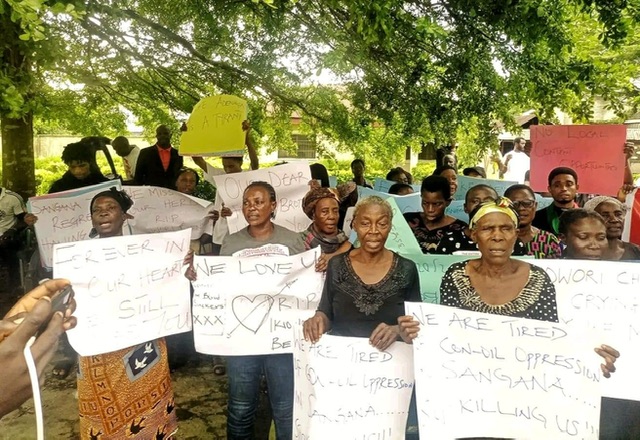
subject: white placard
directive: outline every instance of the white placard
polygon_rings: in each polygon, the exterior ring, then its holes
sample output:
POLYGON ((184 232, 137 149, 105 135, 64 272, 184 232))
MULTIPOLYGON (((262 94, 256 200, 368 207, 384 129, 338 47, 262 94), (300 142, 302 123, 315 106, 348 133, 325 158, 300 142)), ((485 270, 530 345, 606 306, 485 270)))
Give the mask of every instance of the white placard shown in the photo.
MULTIPOLYGON (((79 241, 88 239, 92 226, 90 210, 90 202, 95 195, 112 187, 121 190, 120 181, 107 181, 99 184, 62 192, 30 198, 27 203, 28 212, 32 213, 38 217, 38 221, 34 224, 42 264, 47 268, 51 268, 53 248, 55 244, 79 241)), ((124 233, 128 235, 128 228, 124 228, 124 233)))
POLYGON ((352 226, 353 216, 355 210, 355 206, 354 206, 347 208, 345 215, 343 227, 343 231, 348 238, 351 234, 352 230, 352 226))
POLYGON ((372 347, 366 338, 343 337, 323 335, 317 343, 312 345, 304 340, 298 327, 294 353, 294 374, 295 386, 293 439, 404 439, 410 399, 413 388, 413 356, 411 346, 397 341, 384 351, 372 347))
POLYGON ((214 203, 194 197, 166 188, 150 186, 125 186, 124 189, 135 202, 128 212, 135 218, 128 220, 133 234, 141 234, 161 232, 170 232, 192 228, 192 240, 198 239, 205 233, 212 235, 213 224, 212 219, 207 216, 212 209, 214 203))
POLYGON ((196 349, 199 353, 225 355, 249 355, 283 353, 291 353, 293 349, 293 329, 314 314, 321 296, 323 284, 323 274, 315 271, 315 265, 321 251, 317 248, 292 256, 274 256, 266 258, 244 257, 196 257, 194 264, 198 280, 193 283, 194 290, 193 309, 194 335, 196 349))
POLYGON ((413 315, 421 324, 421 329, 414 343, 414 357, 417 403, 420 431, 430 438, 445 439, 467 437, 532 438, 567 439, 571 438, 598 439, 600 406, 600 359, 589 342, 584 341, 583 332, 562 324, 478 313, 451 307, 422 303, 406 303, 407 314, 413 315))
POLYGON ((640 387, 628 385, 637 383, 637 372, 640 368, 640 290, 640 265, 636 263, 577 260, 532 260, 528 261, 545 269, 555 286, 557 294, 558 315, 561 323, 567 323, 592 332, 598 338, 593 341, 594 345, 607 344, 620 351, 621 355, 616 364, 616 372, 610 380, 604 381, 602 391, 604 396, 623 399, 640 400, 640 387))
POLYGON ((164 336, 189 331, 191 327, 190 292, 189 282, 183 274, 183 260, 189 250, 191 230, 177 232, 117 237, 91 240, 56 245, 53 252, 54 276, 69 279, 73 287, 77 304, 76 315, 78 323, 76 328, 67 332, 71 345, 82 357, 111 352, 146 342, 164 336))
POLYGON ((275 188, 277 203, 275 223, 297 232, 303 231, 310 225, 310 220, 304 213, 302 209, 302 200, 310 188, 308 184, 311 179, 310 169, 307 163, 293 163, 274 167, 239 173, 213 176, 217 190, 225 206, 231 209, 232 215, 227 218, 230 235, 248 226, 242 213, 242 195, 247 186, 254 181, 264 181, 271 184, 275 188))

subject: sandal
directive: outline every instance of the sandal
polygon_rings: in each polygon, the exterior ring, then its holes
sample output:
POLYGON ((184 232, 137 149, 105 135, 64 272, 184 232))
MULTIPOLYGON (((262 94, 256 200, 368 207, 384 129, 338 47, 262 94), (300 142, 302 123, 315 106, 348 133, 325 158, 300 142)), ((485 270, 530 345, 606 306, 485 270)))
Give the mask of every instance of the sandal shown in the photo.
POLYGON ((71 359, 65 359, 56 363, 53 368, 52 373, 53 377, 61 380, 66 378, 68 376, 75 365, 75 360, 71 359))

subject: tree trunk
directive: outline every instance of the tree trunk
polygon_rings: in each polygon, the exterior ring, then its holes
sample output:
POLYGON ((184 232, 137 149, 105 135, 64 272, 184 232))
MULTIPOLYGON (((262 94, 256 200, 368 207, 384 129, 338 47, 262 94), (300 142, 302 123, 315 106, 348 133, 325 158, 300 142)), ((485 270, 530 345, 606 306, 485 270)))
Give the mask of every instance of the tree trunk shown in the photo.
POLYGON ((9 118, 3 115, 0 120, 0 130, 2 138, 2 186, 8 189, 18 193, 26 200, 30 197, 35 195, 35 169, 33 135, 33 116, 31 112, 20 119, 9 118))

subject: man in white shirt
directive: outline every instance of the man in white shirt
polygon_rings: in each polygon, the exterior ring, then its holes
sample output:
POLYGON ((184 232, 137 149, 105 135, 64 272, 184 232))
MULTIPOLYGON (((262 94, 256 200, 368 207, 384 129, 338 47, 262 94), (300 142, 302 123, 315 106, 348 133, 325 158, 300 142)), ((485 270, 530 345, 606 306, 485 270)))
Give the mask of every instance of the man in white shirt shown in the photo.
MULTIPOLYGON (((204 176, 207 181, 215 186, 214 176, 226 174, 232 174, 242 172, 243 159, 243 155, 239 154, 227 155, 222 157, 222 169, 214 167, 205 161, 202 157, 196 156, 192 157, 193 161, 204 171, 204 176)), ((225 207, 217 191, 214 203, 214 213, 219 213, 219 219, 214 223, 212 238, 214 255, 218 255, 224 238, 229 232, 227 219, 232 213, 229 207, 225 207)), ((242 127, 245 132, 245 143, 251 164, 251 170, 255 170, 259 168, 259 159, 250 135, 251 128, 249 121, 243 121, 242 127)))
POLYGON ((504 155, 502 159, 499 163, 501 174, 503 174, 504 180, 517 182, 521 184, 525 182, 525 174, 530 168, 530 157, 525 152, 526 140, 518 136, 514 141, 514 149, 504 155))
POLYGON ((134 179, 137 160, 141 149, 135 145, 130 145, 128 139, 123 136, 117 136, 111 143, 111 144, 115 151, 123 160, 126 180, 129 181, 134 179))
POLYGON ((7 269, 10 287, 11 290, 15 289, 19 284, 20 279, 18 253, 21 244, 20 239, 20 232, 26 228, 33 225, 38 218, 34 215, 26 212, 23 200, 20 195, 4 188, 0 188, 0 264, 7 269))

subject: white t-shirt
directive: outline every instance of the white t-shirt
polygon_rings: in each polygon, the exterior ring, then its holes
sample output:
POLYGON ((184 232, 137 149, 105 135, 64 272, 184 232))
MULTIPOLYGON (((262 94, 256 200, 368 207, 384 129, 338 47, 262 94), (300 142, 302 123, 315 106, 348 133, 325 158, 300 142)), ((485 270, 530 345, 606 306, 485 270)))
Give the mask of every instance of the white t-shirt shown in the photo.
POLYGON ((140 148, 134 145, 132 149, 128 155, 122 158, 124 166, 126 180, 133 180, 135 173, 136 166, 138 158, 140 152, 140 148))
MULTIPOLYGON (((229 234, 229 230, 227 220, 227 218, 220 216, 213 227, 212 240, 214 244, 221 245, 225 236, 229 234)), ((215 186, 215 182, 213 176, 225 175, 224 169, 214 167, 207 163, 207 169, 204 175, 205 180, 215 186)), ((222 207, 222 200, 217 190, 214 203, 214 210, 221 211, 222 207)))
POLYGON ((18 194, 4 188, 0 188, 0 237, 8 230, 16 224, 18 215, 26 212, 22 197, 18 194))
POLYGON ((501 162, 506 165, 507 169, 504 175, 504 180, 511 181, 515 181, 519 183, 524 183, 526 172, 530 170, 530 159, 528 155, 521 151, 512 150, 504 155, 501 162))

